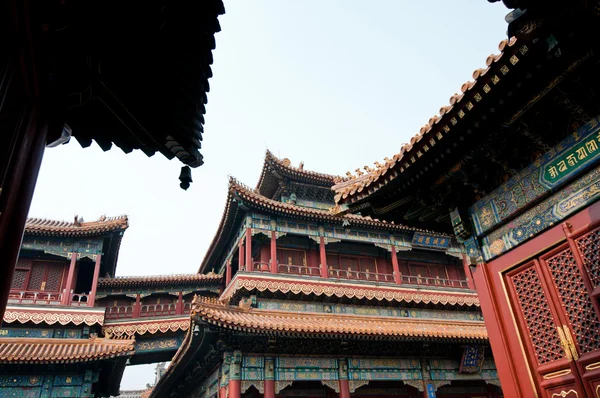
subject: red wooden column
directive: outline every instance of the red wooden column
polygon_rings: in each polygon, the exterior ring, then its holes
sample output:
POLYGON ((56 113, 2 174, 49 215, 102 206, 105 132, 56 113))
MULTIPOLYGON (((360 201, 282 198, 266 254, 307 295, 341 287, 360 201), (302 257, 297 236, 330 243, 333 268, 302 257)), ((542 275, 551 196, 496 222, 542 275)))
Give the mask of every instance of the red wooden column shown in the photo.
POLYGON ((475 286, 473 280, 473 276, 471 272, 470 267, 469 260, 466 254, 463 253, 462 260, 463 258, 463 266, 465 275, 467 279, 467 283, 470 290, 475 290, 475 286))
POLYGON ((133 318, 139 318, 141 315, 141 297, 139 293, 136 296, 136 300, 133 308, 132 315, 133 318))
POLYGON ((62 305, 70 305, 72 297, 73 282, 78 253, 74 251, 71 255, 71 260, 66 284, 63 290, 63 296, 61 302, 62 305))
POLYGON ((319 241, 320 266, 320 268, 321 278, 327 278, 329 277, 328 273, 328 269, 326 256, 325 239, 323 236, 320 236, 319 241))
POLYGON ((277 250, 276 247, 277 236, 277 232, 275 231, 271 231, 270 246, 270 255, 271 259, 270 268, 271 273, 277 274, 278 272, 277 250))
POLYGON ((238 270, 245 270, 245 260, 244 262, 245 256, 244 240, 243 237, 240 241, 239 245, 238 260, 238 270))
POLYGON ((251 270, 253 269, 252 248, 252 234, 251 229, 249 226, 246 230, 246 237, 245 252, 246 256, 245 260, 246 268, 251 270))
POLYGON ((265 365, 264 388, 264 398, 275 398, 275 381, 274 362, 274 358, 265 358, 265 362, 264 367, 265 365))
POLYGON ((231 257, 227 260, 226 271, 226 286, 229 284, 232 278, 231 257))
POLYGON ((182 292, 179 292, 178 295, 178 300, 176 306, 176 314, 183 314, 183 296, 182 292))
POLYGON ((94 271, 92 285, 90 294, 88 298, 88 306, 94 306, 95 304, 95 300, 97 289, 98 280, 99 276, 101 263, 101 259, 102 255, 98 254, 96 258, 94 271))
POLYGON ((339 369, 339 398, 350 398, 350 392, 348 378, 348 364, 347 359, 338 359, 339 369))
POLYGON ((395 283, 400 284, 401 284, 401 275, 400 273, 398 261, 396 248, 395 244, 391 244, 391 257, 392 261, 393 273, 395 283))
POLYGON ((242 355, 240 351, 235 351, 232 358, 230 368, 230 377, 228 389, 229 393, 229 398, 241 398, 241 365, 242 355))

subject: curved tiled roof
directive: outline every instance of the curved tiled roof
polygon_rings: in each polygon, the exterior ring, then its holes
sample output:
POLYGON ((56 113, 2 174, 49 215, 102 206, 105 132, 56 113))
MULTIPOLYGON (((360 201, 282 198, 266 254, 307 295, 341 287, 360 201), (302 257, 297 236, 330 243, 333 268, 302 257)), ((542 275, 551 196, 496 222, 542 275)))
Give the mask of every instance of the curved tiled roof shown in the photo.
POLYGON ((257 192, 264 196, 271 197, 279 186, 278 181, 284 177, 294 180, 324 187, 330 188, 339 180, 343 180, 342 177, 306 170, 302 167, 297 167, 291 166, 290 160, 286 158, 280 159, 267 149, 262 171, 256 189, 257 192))
POLYGON ((114 340, 93 337, 89 339, 28 338, 0 338, 0 363, 12 363, 16 364, 31 363, 41 364, 48 363, 69 363, 84 362, 107 359, 123 356, 134 355, 134 339, 114 340))
POLYGON ((397 285, 393 286, 383 286, 359 284, 354 284, 349 281, 343 284, 331 283, 331 281, 321 281, 316 278, 312 280, 303 280, 299 278, 294 278, 289 275, 263 275, 237 273, 233 280, 222 294, 220 300, 227 303, 238 291, 243 290, 250 292, 257 291, 261 292, 266 291, 274 293, 286 293, 355 299, 362 299, 393 302, 418 303, 441 305, 475 306, 480 307, 479 299, 475 293, 465 293, 457 291, 452 291, 416 289, 414 287, 397 285))
POLYGON ((54 236, 80 237, 101 235, 109 232, 118 231, 123 231, 128 228, 128 217, 124 214, 123 216, 111 217, 102 216, 96 221, 87 222, 75 220, 74 222, 60 221, 37 218, 29 218, 26 223, 25 230, 25 234, 33 235, 54 236))
MULTIPOLYGON (((342 224, 347 222, 351 225, 369 228, 374 228, 392 231, 397 231, 401 230, 410 231, 431 232, 422 229, 407 227, 402 225, 353 214, 338 216, 329 210, 304 207, 267 198, 254 190, 240 183, 235 178, 230 177, 226 204, 220 224, 200 267, 200 272, 205 271, 212 256, 217 250, 219 243, 231 233, 230 229, 234 224, 238 208, 238 202, 242 202, 246 205, 270 214, 276 214, 289 217, 329 222, 335 224, 342 224)), ((451 236, 434 232, 438 235, 450 237, 451 236)))
POLYGON ((200 274, 196 273, 192 274, 151 275, 149 276, 123 276, 111 278, 100 278, 98 282, 98 288, 130 287, 137 286, 151 286, 175 284, 195 284, 216 283, 220 283, 222 279, 222 275, 211 273, 205 274, 200 274))
MULTIPOLYGON (((300 218, 316 219, 340 224, 347 220, 351 225, 391 230, 403 230, 429 232, 415 228, 380 220, 354 214, 348 214, 340 217, 334 214, 332 211, 315 208, 304 207, 267 198, 231 178, 229 190, 234 192, 237 197, 243 199, 244 203, 253 205, 270 213, 276 213, 287 216, 294 216, 300 218)), ((449 235, 442 235, 450 237, 449 235)))
POLYGON ((513 37, 509 40, 500 41, 499 47, 500 53, 488 56, 486 60, 486 68, 478 69, 473 72, 473 81, 468 81, 461 86, 461 93, 450 97, 449 104, 441 107, 438 115, 434 115, 409 142, 403 145, 398 153, 391 158, 385 158, 383 163, 375 162, 375 168, 365 166, 366 174, 357 170, 357 175, 346 174, 352 178, 337 182, 333 187, 336 203, 355 202, 364 198, 380 189, 407 169, 422 156, 422 147, 425 152, 440 140, 458 124, 463 117, 481 101, 499 80, 495 70, 500 69, 499 75, 504 76, 519 60, 519 56, 525 55, 527 51, 527 46, 515 47, 517 39, 513 37))
POLYGON ((486 340, 488 336, 484 323, 480 321, 462 321, 437 319, 433 320, 415 320, 403 318, 347 315, 343 314, 304 313, 227 306, 214 300, 201 297, 194 302, 192 309, 192 318, 197 322, 204 322, 228 329, 241 330, 247 332, 274 334, 329 334, 361 337, 378 336, 407 339, 449 339, 486 340))

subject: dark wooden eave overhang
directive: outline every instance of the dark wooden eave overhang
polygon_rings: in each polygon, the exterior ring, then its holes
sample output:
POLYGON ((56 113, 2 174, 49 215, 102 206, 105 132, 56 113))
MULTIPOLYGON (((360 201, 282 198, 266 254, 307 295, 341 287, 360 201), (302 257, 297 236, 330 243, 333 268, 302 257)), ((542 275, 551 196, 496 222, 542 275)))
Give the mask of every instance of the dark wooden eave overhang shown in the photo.
POLYGON ((213 50, 215 46, 215 33, 220 31, 218 16, 225 12, 222 0, 186 1, 181 0, 116 2, 95 0, 88 2, 43 2, 30 12, 34 13, 32 22, 43 27, 44 52, 40 56, 40 72, 49 86, 46 92, 46 101, 51 106, 52 128, 49 132, 49 143, 62 143, 71 133, 85 148, 95 141, 105 152, 114 144, 127 153, 138 148, 149 156, 159 152, 169 159, 176 157, 187 166, 198 167, 204 162, 200 151, 209 85, 207 80, 212 76, 213 50))

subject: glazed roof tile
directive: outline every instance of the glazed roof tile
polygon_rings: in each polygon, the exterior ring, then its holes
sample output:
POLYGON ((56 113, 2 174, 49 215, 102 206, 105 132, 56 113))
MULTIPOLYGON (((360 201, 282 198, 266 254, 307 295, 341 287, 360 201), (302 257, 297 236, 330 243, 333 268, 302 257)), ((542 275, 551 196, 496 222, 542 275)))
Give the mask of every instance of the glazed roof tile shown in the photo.
POLYGON ((196 273, 192 274, 151 275, 147 276, 122 276, 111 278, 100 278, 98 282, 98 289, 106 288, 144 286, 150 286, 176 284, 195 284, 220 283, 222 279, 222 275, 211 272, 207 274, 200 274, 196 273))
MULTIPOLYGON (((326 210, 315 208, 304 207, 267 198, 262 195, 231 178, 229 188, 237 197, 241 198, 247 202, 272 213, 273 212, 288 216, 294 216, 302 218, 318 219, 319 220, 342 224, 344 220, 349 221, 351 225, 391 230, 406 230, 413 231, 432 232, 389 222, 380 220, 354 214, 349 214, 341 216, 337 216, 330 210, 326 210)), ((450 237, 450 235, 441 234, 441 235, 450 237)))
POLYGON ((0 363, 10 363, 14 364, 31 363, 41 364, 46 363, 71 363, 101 360, 124 356, 133 355, 134 351, 134 340, 113 340, 102 338, 93 337, 89 339, 30 338, 0 338, 0 363))
POLYGON ((476 293, 472 292, 448 291, 441 290, 425 289, 399 285, 387 285, 356 283, 349 281, 338 283, 317 278, 310 280, 303 279, 281 274, 277 275, 267 274, 245 273, 238 272, 222 294, 220 300, 228 303, 234 295, 241 290, 277 293, 286 293, 355 299, 361 299, 381 301, 458 306, 479 307, 480 303, 476 293))
MULTIPOLYGON (((500 53, 488 56, 486 60, 486 68, 477 69, 473 73, 473 81, 468 81, 461 86, 461 93, 450 97, 449 104, 441 107, 438 115, 434 115, 409 142, 403 145, 391 159, 386 157, 383 163, 375 162, 375 168, 365 167, 366 173, 361 172, 357 168, 357 175, 347 174, 350 178, 338 181, 333 187, 336 203, 351 203, 363 199, 384 187, 388 183, 406 170, 422 156, 420 150, 423 145, 415 145, 422 141, 432 146, 456 125, 469 110, 473 108, 490 89, 488 78, 493 78, 496 72, 491 73, 492 69, 499 69, 501 64, 509 63, 510 68, 501 74, 507 73, 518 61, 520 56, 527 52, 527 46, 515 46, 517 39, 513 38, 501 41, 499 45, 500 53), (467 96, 476 98, 472 101, 463 100, 467 96)), ((342 208, 337 208, 337 212, 343 212, 342 208)))
POLYGON ((33 235, 52 236, 80 237, 101 235, 107 233, 115 231, 123 231, 128 228, 128 217, 124 216, 110 217, 103 216, 96 221, 88 222, 75 220, 74 222, 61 221, 38 218, 29 218, 26 223, 25 230, 25 234, 33 235))
POLYGON ((279 187, 278 181, 285 177, 294 180, 329 188, 333 186, 336 181, 343 180, 342 177, 317 172, 304 169, 303 166, 299 167, 292 166, 290 160, 286 158, 280 159, 267 149, 262 171, 255 191, 267 197, 272 197, 273 193, 279 187))
POLYGON ((451 339, 486 340, 488 336, 484 323, 479 321, 433 320, 415 320, 403 318, 362 316, 339 314, 328 314, 304 312, 302 313, 272 310, 265 310, 228 306, 211 299, 200 297, 194 303, 192 309, 192 318, 197 322, 204 322, 216 325, 223 328, 259 333, 298 334, 328 334, 360 336, 384 336, 392 338, 425 339, 451 339))

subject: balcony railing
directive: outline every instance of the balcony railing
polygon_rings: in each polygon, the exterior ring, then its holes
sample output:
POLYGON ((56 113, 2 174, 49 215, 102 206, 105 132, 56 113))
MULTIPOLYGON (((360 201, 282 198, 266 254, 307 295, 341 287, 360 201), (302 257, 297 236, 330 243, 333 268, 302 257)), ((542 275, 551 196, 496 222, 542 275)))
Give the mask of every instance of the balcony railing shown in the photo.
POLYGON ((14 291, 9 293, 8 303, 29 304, 37 304, 56 305, 60 305, 62 300, 62 294, 57 292, 24 291, 14 292, 14 291))
MULTIPOLYGON (((10 291, 8 303, 29 304, 58 305, 61 305, 63 296, 64 293, 40 291, 10 291)), ((70 306, 91 306, 89 303, 89 294, 81 293, 72 293, 70 306)))
POLYGON ((254 272, 270 272, 270 264, 268 263, 254 261, 250 267, 246 267, 246 270, 254 272))
POLYGON ((357 271, 351 270, 329 269, 329 277, 337 279, 349 279, 370 281, 379 282, 387 282, 394 283, 394 278, 393 274, 378 273, 357 271))
POLYGON ((296 275, 315 276, 320 276, 320 271, 319 267, 314 267, 302 265, 286 264, 279 264, 278 268, 278 272, 280 273, 296 275))
POLYGON ((447 279, 418 276, 406 275, 401 275, 401 282, 404 284, 422 285, 431 286, 447 287, 456 288, 468 288, 468 284, 466 280, 455 280, 447 279))
POLYGON ((108 307, 106 313, 106 318, 109 319, 121 319, 132 318, 133 316, 133 306, 116 306, 114 307, 108 307))
MULTIPOLYGON (((395 278, 393 274, 364 271, 336 269, 330 268, 328 271, 328 278, 344 280, 356 280, 386 283, 395 283, 395 278)), ((420 276, 406 275, 400 274, 399 279, 401 284, 412 285, 418 285, 434 287, 469 289, 468 282, 465 280, 446 279, 420 276)), ((321 277, 320 267, 289 264, 278 264, 278 273, 283 274, 297 275, 315 277, 321 277)), ((269 273, 271 269, 269 263, 261 262, 253 262, 250 267, 243 267, 242 270, 253 272, 269 273)))
POLYGON ((75 293, 72 296, 71 305, 74 306, 88 306, 89 296, 88 294, 80 293, 79 294, 75 293))
POLYGON ((140 317, 150 317, 161 316, 176 315, 176 303, 170 303, 166 304, 143 304, 141 307, 140 317))

